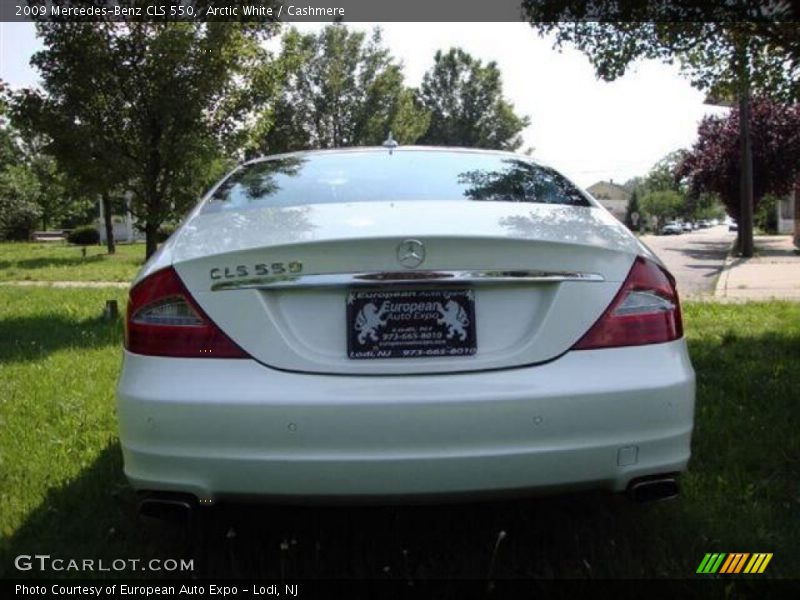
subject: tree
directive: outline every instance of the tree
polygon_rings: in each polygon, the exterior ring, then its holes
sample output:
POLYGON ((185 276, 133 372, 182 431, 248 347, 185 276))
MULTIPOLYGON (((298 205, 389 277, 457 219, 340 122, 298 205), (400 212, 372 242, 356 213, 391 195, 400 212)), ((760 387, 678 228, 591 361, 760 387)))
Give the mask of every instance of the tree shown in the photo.
POLYGON ((28 240, 41 214, 41 210, 35 200, 41 191, 39 183, 31 170, 25 164, 8 164, 0 173, 0 239, 21 240, 28 240))
POLYGON ((642 58, 657 59, 671 62, 677 59, 694 86, 708 92, 710 98, 725 99, 738 98, 740 107, 740 152, 741 170, 739 243, 743 256, 752 256, 753 175, 749 132, 747 127, 751 91, 787 98, 800 98, 800 29, 795 8, 789 3, 775 3, 768 6, 740 0, 716 4, 692 0, 679 3, 642 1, 623 4, 614 0, 523 0, 523 9, 532 25, 541 33, 555 33, 557 46, 569 43, 583 51, 594 65, 597 76, 609 81, 620 77, 634 60, 642 58))
POLYGON ((639 203, 638 193, 636 189, 633 189, 627 205, 624 221, 627 227, 632 230, 638 230, 643 220, 643 213, 639 203))
POLYGON ((15 132, 11 126, 9 118, 9 91, 7 85, 0 78, 0 170, 15 160, 19 150, 17 144, 15 132))
POLYGON ((380 29, 375 28, 369 40, 363 32, 352 32, 340 23, 326 27, 317 34, 301 34, 293 28, 285 34, 279 63, 282 70, 282 93, 270 110, 269 126, 255 145, 260 153, 273 153, 313 148, 330 148, 363 145, 380 145, 391 131, 399 143, 414 143, 427 129, 429 116, 416 102, 412 91, 405 86, 402 67, 382 44, 380 29))
POLYGON ((490 62, 484 65, 460 48, 451 48, 447 53, 437 52, 434 58, 434 66, 424 75, 419 94, 420 102, 431 114, 430 125, 420 141, 425 144, 516 150, 522 145, 521 131, 530 124, 529 117, 515 114, 512 104, 503 97, 502 78, 496 63, 490 62))
POLYGON ((249 126, 255 119, 253 106, 260 106, 273 91, 268 52, 259 43, 275 29, 275 24, 215 22, 103 22, 91 23, 71 22, 37 23, 37 30, 45 48, 31 58, 41 75, 44 93, 29 89, 17 95, 16 112, 25 125, 50 139, 48 149, 70 175, 78 180, 86 191, 105 196, 124 190, 132 192, 134 212, 145 228, 147 257, 156 250, 159 224, 184 212, 215 175, 221 155, 230 155, 246 144, 249 126))
POLYGON ((46 230, 60 223, 72 210, 75 199, 73 195, 68 192, 68 183, 59 165, 53 157, 43 152, 34 141, 25 144, 25 152, 22 160, 38 184, 38 192, 32 200, 40 207, 42 229, 46 230))
MULTIPOLYGON (((752 135, 753 181, 753 198, 754 210, 758 209, 759 202, 767 193, 779 196, 789 193, 800 171, 800 104, 789 105, 762 98, 754 100, 749 122, 752 135)), ((692 197, 707 193, 717 194, 725 205, 729 214, 738 220, 741 215, 739 202, 741 179, 741 167, 739 159, 739 118, 738 109, 734 109, 727 117, 705 117, 698 127, 698 138, 692 149, 676 167, 676 176, 687 180, 692 197)))
POLYGON ((67 181, 53 157, 44 153, 37 138, 26 138, 8 117, 8 97, 5 90, 0 89, 0 189, 2 212, 0 219, 3 237, 14 239, 28 239, 39 221, 45 230, 80 211, 85 205, 67 191, 67 181))
POLYGON ((656 217, 657 221, 657 227, 659 230, 667 219, 676 217, 681 214, 684 208, 684 198, 677 192, 669 190, 651 192, 643 197, 641 203, 642 207, 647 214, 656 217))
POLYGON ((646 192, 663 191, 674 191, 684 195, 685 190, 680 179, 676 177, 675 172, 677 167, 682 161, 687 154, 686 150, 681 149, 668 154, 661 159, 653 166, 644 179, 642 184, 646 192))

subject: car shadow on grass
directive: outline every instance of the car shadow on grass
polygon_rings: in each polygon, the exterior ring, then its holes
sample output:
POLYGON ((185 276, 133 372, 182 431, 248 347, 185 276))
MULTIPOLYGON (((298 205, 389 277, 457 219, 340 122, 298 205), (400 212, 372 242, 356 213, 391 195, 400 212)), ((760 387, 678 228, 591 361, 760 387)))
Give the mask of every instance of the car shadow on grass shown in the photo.
POLYGON ((100 558, 108 568, 114 559, 140 559, 143 566, 153 559, 193 560, 192 578, 254 578, 284 581, 327 578, 344 579, 392 579, 414 583, 440 579, 467 579, 487 581, 515 578, 565 578, 686 576, 696 554, 675 536, 676 522, 687 526, 680 504, 638 505, 611 493, 593 492, 499 501, 397 506, 292 506, 268 504, 223 504, 198 511, 193 527, 184 522, 163 522, 136 516, 135 495, 124 480, 119 444, 114 440, 80 475, 62 486, 52 488, 14 533, 0 544, 0 577, 82 577, 99 578, 180 576, 188 573, 143 572, 139 570, 72 572, 16 571, 13 558, 20 555, 47 554, 55 558, 100 558))
POLYGON ((95 562, 93 571, 81 572, 73 570, 41 571, 37 568, 22 572, 15 567, 15 556, 45 554, 55 558, 72 559, 103 559, 106 568, 117 558, 179 558, 193 547, 186 533, 180 526, 160 527, 155 535, 137 519, 135 512, 135 497, 122 474, 122 460, 118 441, 112 441, 89 466, 85 468, 78 476, 61 486, 50 489, 39 506, 30 512, 25 521, 10 537, 0 540, 0 578, 20 577, 37 579, 71 577, 76 578, 139 577, 144 574, 133 571, 101 571, 99 563, 95 562))
MULTIPOLYGON (((122 346, 123 330, 121 318, 107 319, 100 316, 88 319, 77 320, 60 313, 4 318, 0 320, 0 362, 16 362, 37 360, 64 348, 87 349, 109 346, 116 352, 122 346)), ((103 306, 98 306, 98 315, 102 310, 103 306)))

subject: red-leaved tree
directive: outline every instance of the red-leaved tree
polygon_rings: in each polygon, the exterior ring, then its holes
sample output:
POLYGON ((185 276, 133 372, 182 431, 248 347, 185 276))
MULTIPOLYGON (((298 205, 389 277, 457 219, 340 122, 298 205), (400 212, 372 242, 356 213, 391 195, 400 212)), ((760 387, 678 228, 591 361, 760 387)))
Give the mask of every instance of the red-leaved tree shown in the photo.
MULTIPOLYGON (((769 194, 781 196, 789 193, 800 174, 800 104, 784 104, 761 98, 753 100, 750 117, 753 164, 753 193, 754 211, 763 196, 769 194)), ((705 117, 699 124, 697 141, 676 169, 676 177, 687 181, 691 193, 709 192, 718 194, 732 217, 738 219, 740 210, 740 145, 738 108, 734 108, 727 117, 705 117)))

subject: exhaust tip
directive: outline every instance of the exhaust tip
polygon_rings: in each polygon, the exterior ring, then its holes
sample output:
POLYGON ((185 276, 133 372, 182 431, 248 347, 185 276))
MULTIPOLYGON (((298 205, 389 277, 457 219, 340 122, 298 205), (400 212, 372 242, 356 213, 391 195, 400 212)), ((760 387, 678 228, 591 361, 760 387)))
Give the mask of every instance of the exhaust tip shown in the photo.
POLYGON ((141 496, 138 503, 138 515, 141 517, 147 517, 165 521, 188 522, 192 519, 197 503, 196 499, 191 494, 167 493, 148 493, 141 496))
POLYGON ((669 475, 636 480, 632 481, 629 485, 628 489, 628 493, 632 500, 638 503, 649 503, 676 499, 679 495, 679 486, 677 476, 669 475))

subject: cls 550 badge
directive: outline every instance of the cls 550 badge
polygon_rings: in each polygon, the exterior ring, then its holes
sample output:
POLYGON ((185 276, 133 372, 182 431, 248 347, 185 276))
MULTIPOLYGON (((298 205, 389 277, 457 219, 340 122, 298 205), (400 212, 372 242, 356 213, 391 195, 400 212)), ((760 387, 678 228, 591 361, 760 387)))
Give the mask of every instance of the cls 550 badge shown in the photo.
POLYGON ((214 268, 210 269, 209 275, 211 280, 231 279, 236 278, 252 276, 262 276, 292 274, 300 274, 303 270, 303 264, 299 261, 287 262, 259 263, 252 265, 239 265, 214 268))

